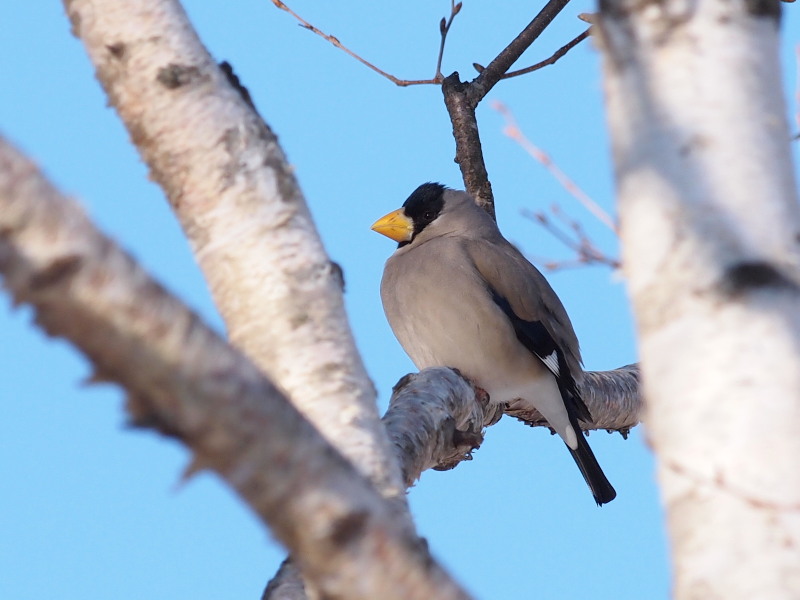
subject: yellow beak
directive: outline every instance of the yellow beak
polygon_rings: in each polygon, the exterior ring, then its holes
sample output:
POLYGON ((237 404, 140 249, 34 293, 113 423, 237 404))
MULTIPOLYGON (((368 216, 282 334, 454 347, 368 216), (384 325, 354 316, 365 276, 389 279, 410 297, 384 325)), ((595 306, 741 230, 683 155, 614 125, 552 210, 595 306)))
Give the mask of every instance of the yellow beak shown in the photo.
POLYGON ((413 235, 413 221, 405 215, 402 208, 389 213, 378 220, 371 226, 371 229, 398 242, 405 242, 410 241, 413 235))

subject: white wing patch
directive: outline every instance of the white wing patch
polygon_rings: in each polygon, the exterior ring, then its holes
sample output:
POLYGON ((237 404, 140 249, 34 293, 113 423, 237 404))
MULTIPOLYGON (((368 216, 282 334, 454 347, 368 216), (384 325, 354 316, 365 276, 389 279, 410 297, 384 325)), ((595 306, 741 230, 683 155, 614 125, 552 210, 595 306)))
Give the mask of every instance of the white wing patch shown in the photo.
POLYGON ((560 373, 558 358, 557 353, 558 352, 554 351, 547 356, 540 358, 547 368, 557 377, 561 374, 560 373))

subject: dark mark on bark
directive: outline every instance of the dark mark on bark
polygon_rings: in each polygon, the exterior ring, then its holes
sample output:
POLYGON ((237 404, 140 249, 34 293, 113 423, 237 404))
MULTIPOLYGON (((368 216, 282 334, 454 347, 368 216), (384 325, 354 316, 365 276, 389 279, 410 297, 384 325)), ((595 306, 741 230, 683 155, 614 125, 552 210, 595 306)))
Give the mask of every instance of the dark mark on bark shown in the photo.
POLYGON ((744 261, 728 267, 725 271, 721 285, 722 293, 732 297, 737 297, 749 291, 770 288, 775 290, 798 291, 798 285, 785 275, 777 268, 768 262, 764 261, 744 261))
POLYGON ((186 85, 196 79, 200 76, 200 69, 193 66, 171 64, 158 70, 157 81, 169 89, 175 89, 186 85))
POLYGON ((363 536, 366 529, 368 514, 363 511, 351 513, 339 519, 333 523, 331 538, 334 544, 338 546, 344 546, 363 536))
POLYGON ((79 256, 71 255, 56 260, 31 277, 30 286, 33 290, 39 290, 43 288, 61 283, 79 271, 82 265, 82 260, 79 256))

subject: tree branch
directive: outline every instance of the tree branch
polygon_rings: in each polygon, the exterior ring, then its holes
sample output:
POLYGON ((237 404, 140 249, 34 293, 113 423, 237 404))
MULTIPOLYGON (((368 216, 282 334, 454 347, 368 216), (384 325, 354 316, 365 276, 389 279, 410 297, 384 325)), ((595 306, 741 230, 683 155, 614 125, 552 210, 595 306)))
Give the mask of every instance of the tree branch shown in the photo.
POLYGON ((523 75, 533 72, 547 66, 553 65, 561 58, 567 54, 570 50, 590 36, 591 28, 587 28, 585 31, 577 36, 572 40, 560 48, 549 57, 529 67, 506 73, 500 79, 506 79, 523 75))
POLYGON ((461 3, 458 4, 458 9, 452 6, 450 19, 442 29, 441 34, 441 42, 437 67, 436 75, 433 79, 413 80, 401 79, 379 68, 342 44, 339 39, 332 35, 325 33, 302 17, 280 0, 271 0, 276 7, 292 15, 300 24, 304 28, 316 34, 375 72, 399 86, 404 87, 415 85, 434 84, 439 82, 441 77, 440 69, 447 32, 454 17, 460 9, 461 3))
POLYGON ((446 368, 433 368, 403 377, 394 388, 389 408, 382 419, 401 465, 405 486, 410 487, 426 469, 446 470, 455 467, 460 461, 471 458, 471 452, 482 444, 484 428, 497 422, 502 415, 502 409, 489 404, 485 393, 475 389, 453 370, 446 368))
MULTIPOLYGON (((431 368, 418 373, 406 375, 395 387, 388 411, 382 418, 400 464, 406 485, 411 486, 426 469, 450 470, 463 460, 471 460, 471 452, 479 447, 483 440, 483 430, 499 421, 504 412, 532 426, 549 426, 541 414, 514 401, 504 408, 490 404, 487 397, 454 371, 446 368, 431 368)), ((601 429, 621 432, 625 437, 629 430, 640 422, 643 411, 643 403, 638 391, 638 365, 629 365, 612 371, 586 372, 581 387, 582 396, 593 418, 592 423, 580 423, 584 430, 601 429)))
POLYGON ((568 193, 581 203, 594 217, 613 232, 618 235, 618 228, 609 214, 604 210, 569 177, 563 172, 548 154, 534 144, 521 130, 512 111, 502 102, 496 101, 492 103, 492 107, 502 115, 506 124, 503 133, 513 140, 548 171, 568 193))
POLYGON ((456 149, 455 160, 459 165, 466 190, 480 206, 495 218, 494 200, 491 186, 483 157, 479 131, 475 114, 476 105, 471 104, 470 84, 462 82, 457 71, 444 79, 442 86, 444 100, 452 125, 456 149))
POLYGON ((457 71, 444 79, 442 86, 445 104, 453 127, 453 133, 456 144, 456 161, 459 165, 466 190, 480 206, 495 218, 494 199, 484 161, 475 111, 478 104, 526 49, 532 44, 563 8, 569 0, 550 0, 531 22, 471 83, 462 82, 457 71))
POLYGON ((387 497, 405 498, 404 489, 377 412, 374 390, 355 347, 345 314, 339 275, 326 254, 296 180, 272 131, 245 101, 201 44, 179 3, 174 0, 140 0, 121 9, 117 0, 72 0, 65 3, 66 10, 97 71, 97 76, 156 182, 162 187, 188 238, 226 325, 230 340, 272 377, 316 427, 368 476, 387 497))
POLYGON ((434 79, 437 83, 442 81, 444 78, 441 69, 446 41, 446 39, 455 17, 460 11, 462 7, 462 2, 455 3, 455 0, 451 0, 451 11, 448 19, 443 18, 440 22, 440 37, 441 35, 440 45, 434 79))
MULTIPOLYGON (((433 368, 404 376, 394 388, 389 408, 382 419, 402 469, 404 484, 411 487, 426 469, 447 470, 472 457, 472 452, 482 444, 484 429, 496 423, 504 412, 531 426, 549 426, 537 411, 528 409, 520 403, 513 403, 504 409, 488 403, 484 392, 475 388, 455 371, 447 368, 433 368)), ((581 388, 583 397, 593 417, 593 423, 580 423, 585 430, 596 429, 617 430, 626 438, 630 429, 639 423, 644 409, 638 386, 638 367, 634 364, 611 371, 585 373, 581 388)), ((262 600, 307 600, 298 570, 287 559, 264 591, 262 600)))
MULTIPOLYGON (((607 371, 592 371, 584 372, 584 379, 580 386, 581 396, 592 416, 592 423, 579 422, 583 430, 602 429, 609 431, 619 431, 625 438, 630 429, 639 424, 644 412, 643 398, 640 394, 638 365, 634 364, 607 371)), ((532 426, 549 426, 538 412, 525 409, 521 404, 514 402, 507 407, 506 413, 532 426)))
POLYGON ((470 98, 474 108, 504 75, 508 70, 541 34, 567 4, 570 0, 550 0, 534 18, 512 42, 485 68, 472 83, 470 90, 470 98))
POLYGON ((132 258, 94 229, 78 207, 60 195, 25 158, 0 138, 0 272, 15 302, 33 306, 38 324, 51 335, 67 338, 85 354, 94 367, 93 381, 113 381, 124 386, 128 394, 126 409, 134 425, 153 429, 182 441, 193 454, 187 475, 202 469, 212 469, 226 481, 299 560, 303 573, 326 597, 376 599, 438 598, 467 599, 466 595, 431 558, 407 526, 401 511, 380 497, 371 485, 324 439, 250 361, 227 344, 137 266, 132 258))

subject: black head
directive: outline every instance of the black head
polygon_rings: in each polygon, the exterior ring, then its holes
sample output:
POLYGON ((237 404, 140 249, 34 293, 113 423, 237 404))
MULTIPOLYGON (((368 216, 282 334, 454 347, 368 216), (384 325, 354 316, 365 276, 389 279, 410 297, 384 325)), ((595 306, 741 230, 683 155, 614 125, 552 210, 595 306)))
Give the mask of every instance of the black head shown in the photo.
POLYGON ((442 184, 429 182, 421 185, 410 195, 403 205, 406 216, 412 220, 414 228, 413 238, 408 242, 402 242, 400 246, 409 243, 433 221, 439 216, 444 207, 444 192, 449 189, 442 184))

